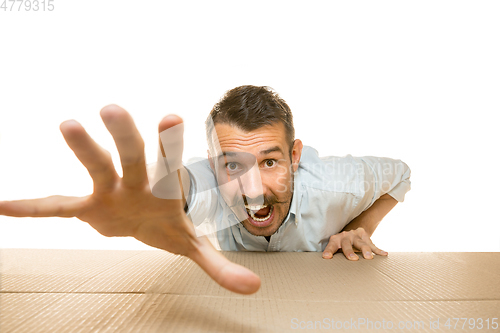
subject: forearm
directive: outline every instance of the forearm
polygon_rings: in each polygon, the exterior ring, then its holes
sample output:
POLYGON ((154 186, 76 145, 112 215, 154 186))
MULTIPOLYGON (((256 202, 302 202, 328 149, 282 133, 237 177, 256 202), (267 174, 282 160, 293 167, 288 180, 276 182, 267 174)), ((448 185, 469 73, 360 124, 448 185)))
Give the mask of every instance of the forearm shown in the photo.
POLYGON ((369 235, 371 237, 378 225, 391 209, 399 202, 388 194, 384 194, 377 200, 373 204, 373 205, 358 216, 345 226, 342 231, 354 230, 360 227, 362 227, 369 235))

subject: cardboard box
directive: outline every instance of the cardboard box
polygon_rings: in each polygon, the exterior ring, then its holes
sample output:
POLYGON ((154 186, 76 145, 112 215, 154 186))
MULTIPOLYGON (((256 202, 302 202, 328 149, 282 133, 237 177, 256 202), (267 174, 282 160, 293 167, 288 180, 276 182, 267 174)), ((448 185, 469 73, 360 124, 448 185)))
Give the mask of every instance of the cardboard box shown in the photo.
POLYGON ((500 253, 390 253, 388 257, 377 256, 372 260, 349 261, 339 253, 330 260, 322 259, 321 253, 279 253, 223 252, 230 259, 255 271, 262 279, 261 289, 253 295, 239 295, 221 288, 189 259, 162 251, 37 250, 30 249, 1 249, 0 254, 0 332, 261 332, 332 331, 358 332, 500 332, 500 253))

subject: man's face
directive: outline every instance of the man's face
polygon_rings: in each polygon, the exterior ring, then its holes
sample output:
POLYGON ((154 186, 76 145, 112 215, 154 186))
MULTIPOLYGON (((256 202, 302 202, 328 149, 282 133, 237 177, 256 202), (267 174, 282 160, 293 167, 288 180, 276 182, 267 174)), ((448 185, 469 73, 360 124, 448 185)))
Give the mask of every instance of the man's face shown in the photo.
POLYGON ((293 194, 293 173, 297 170, 302 148, 301 140, 295 140, 291 156, 289 144, 286 140, 285 126, 281 123, 275 123, 250 132, 246 132, 234 126, 226 124, 216 124, 215 129, 221 150, 217 156, 212 156, 211 163, 216 175, 221 195, 247 230, 252 234, 258 236, 270 236, 276 232, 288 214, 293 194))

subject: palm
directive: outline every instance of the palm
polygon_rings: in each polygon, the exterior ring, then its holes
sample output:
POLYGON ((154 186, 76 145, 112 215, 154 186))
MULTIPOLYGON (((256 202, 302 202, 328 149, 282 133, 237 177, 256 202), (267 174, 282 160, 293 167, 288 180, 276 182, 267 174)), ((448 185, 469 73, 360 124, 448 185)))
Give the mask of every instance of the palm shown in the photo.
MULTIPOLYGON (((112 105, 101 110, 101 117, 114 139, 119 152, 123 170, 123 177, 118 177, 109 153, 99 146, 76 121, 69 121, 61 124, 61 130, 67 143, 88 171, 94 182, 94 194, 84 197, 76 197, 54 196, 40 199, 0 202, 0 214, 19 217, 23 216, 40 217, 45 216, 76 217, 88 223, 100 233, 106 236, 132 236, 148 245, 186 256, 192 259, 223 287, 239 293, 252 293, 259 289, 260 280, 255 274, 243 267, 230 262, 213 248, 206 237, 197 238, 192 224, 183 211, 184 201, 181 199, 159 199, 152 195, 148 181, 144 156, 144 143, 130 115, 124 110, 112 105)), ((182 122, 179 117, 171 116, 163 119, 159 127, 160 132, 182 122)), ((179 181, 176 185, 183 188, 179 181)))
POLYGON ((95 193, 87 199, 87 203, 76 217, 88 223, 103 235, 108 236, 133 236, 139 240, 153 247, 162 248, 173 253, 186 255, 184 241, 179 247, 175 241, 165 247, 162 240, 165 235, 171 236, 184 234, 194 238, 195 233, 192 225, 182 210, 183 204, 181 200, 169 200, 156 198, 151 193, 150 189, 147 185, 142 189, 131 190, 118 184, 114 191, 107 193, 95 193))

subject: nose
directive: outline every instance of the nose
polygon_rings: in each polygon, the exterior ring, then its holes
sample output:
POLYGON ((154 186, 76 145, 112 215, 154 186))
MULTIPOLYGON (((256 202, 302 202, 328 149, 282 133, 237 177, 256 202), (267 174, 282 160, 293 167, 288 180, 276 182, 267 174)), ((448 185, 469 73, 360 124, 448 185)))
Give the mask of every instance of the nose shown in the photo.
POLYGON ((241 192, 245 197, 253 199, 252 202, 253 205, 262 205, 264 196, 264 188, 258 166, 253 166, 250 170, 240 177, 240 188, 241 192))

